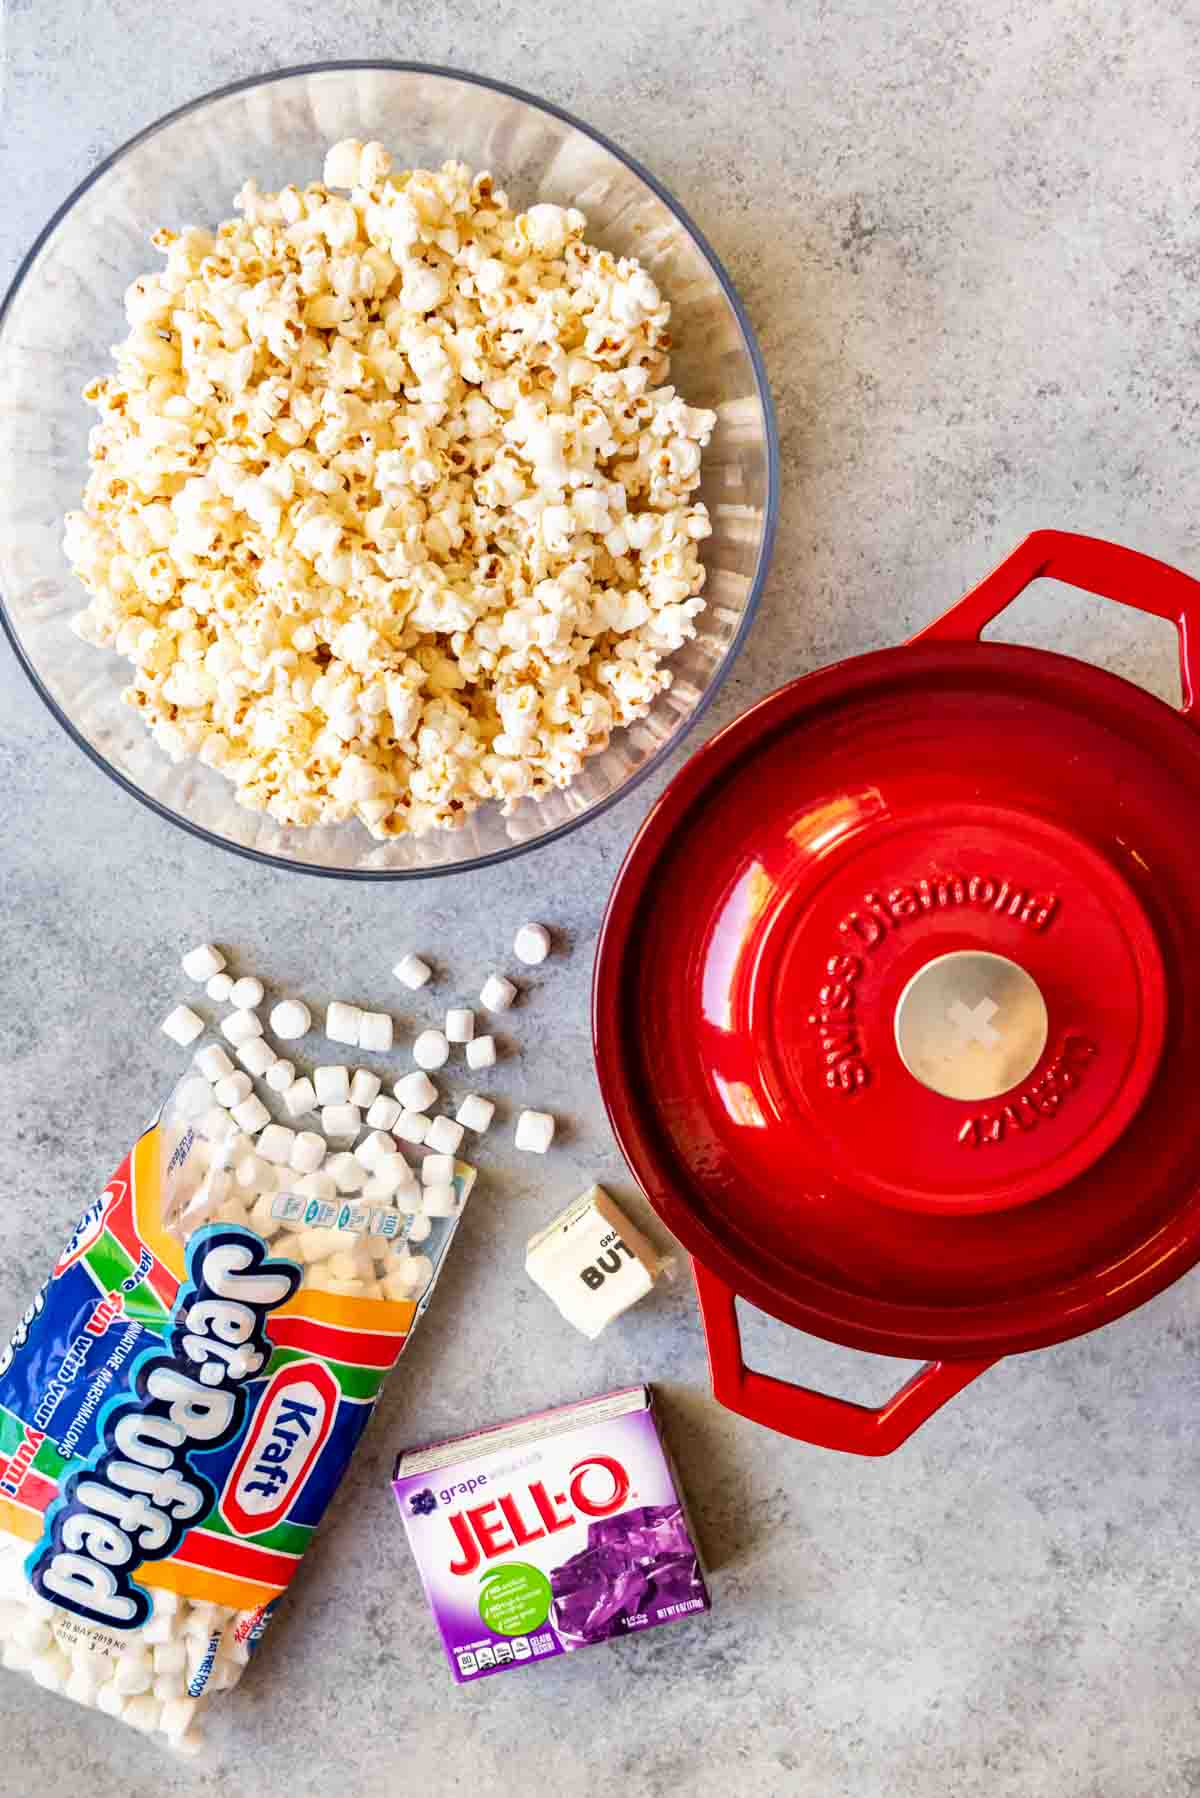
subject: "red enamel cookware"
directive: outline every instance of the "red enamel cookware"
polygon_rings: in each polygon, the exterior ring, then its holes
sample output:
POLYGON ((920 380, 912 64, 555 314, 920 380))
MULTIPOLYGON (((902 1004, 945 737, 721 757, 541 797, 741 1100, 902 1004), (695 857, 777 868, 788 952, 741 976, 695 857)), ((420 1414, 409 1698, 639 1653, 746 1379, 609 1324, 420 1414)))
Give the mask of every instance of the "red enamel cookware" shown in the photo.
POLYGON ((863 1454, 886 1454, 997 1358, 1082 1334, 1139 1305, 1200 1260, 1200 1134, 1191 1125, 1200 1048, 1200 746, 1193 700, 1200 583, 1141 554, 1079 535, 1034 533, 982 584, 907 645, 858 657, 789 683, 734 722, 690 760, 648 816, 621 869, 602 928, 593 989, 597 1071, 619 1144, 650 1201, 692 1255, 717 1399, 753 1420, 812 1443, 863 1454), (1119 678, 1058 654, 977 640, 983 627, 1043 575, 1176 622, 1180 638, 1183 714, 1119 678), (874 1410, 746 1369, 734 1304, 738 1294, 794 1327, 863 1350, 926 1362, 889 1402, 874 1410))

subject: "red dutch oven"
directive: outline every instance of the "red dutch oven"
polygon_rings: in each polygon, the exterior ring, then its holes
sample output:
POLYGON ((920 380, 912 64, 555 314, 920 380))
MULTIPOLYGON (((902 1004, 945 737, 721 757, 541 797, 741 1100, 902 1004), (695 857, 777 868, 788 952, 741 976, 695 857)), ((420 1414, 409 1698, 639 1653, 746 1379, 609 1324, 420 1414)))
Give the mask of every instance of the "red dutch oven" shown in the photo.
POLYGON ((1200 1260, 1200 1134, 1189 1128, 1200 1058, 1200 760, 1192 664, 1200 623, 1200 583, 1148 557, 1091 538, 1043 531, 1029 538, 975 590, 906 645, 855 658, 789 683, 731 724, 689 761, 646 819, 621 869, 603 924, 595 971, 593 1021, 597 1069, 617 1141, 650 1202, 692 1255, 716 1398, 756 1422, 815 1444, 862 1454, 886 1454, 997 1358, 1058 1342, 1104 1324, 1153 1296, 1200 1260), (983 628, 1037 577, 1049 576, 1175 622, 1180 640, 1183 714, 1119 678, 1058 654, 977 640, 983 628), (794 1327, 855 1348, 926 1363, 878 1410, 749 1370, 743 1362, 735 1305, 738 1295, 794 1327))

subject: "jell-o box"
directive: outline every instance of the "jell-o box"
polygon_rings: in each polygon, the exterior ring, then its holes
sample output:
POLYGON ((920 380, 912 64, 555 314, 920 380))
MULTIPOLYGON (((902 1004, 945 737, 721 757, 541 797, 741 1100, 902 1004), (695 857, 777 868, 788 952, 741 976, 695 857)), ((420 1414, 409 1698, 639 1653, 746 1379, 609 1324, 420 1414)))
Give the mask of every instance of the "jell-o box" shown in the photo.
POLYGON ((705 1612, 712 1602, 674 1468, 662 1438, 649 1386, 639 1385, 399 1455, 393 1490, 454 1678, 461 1683, 705 1612))

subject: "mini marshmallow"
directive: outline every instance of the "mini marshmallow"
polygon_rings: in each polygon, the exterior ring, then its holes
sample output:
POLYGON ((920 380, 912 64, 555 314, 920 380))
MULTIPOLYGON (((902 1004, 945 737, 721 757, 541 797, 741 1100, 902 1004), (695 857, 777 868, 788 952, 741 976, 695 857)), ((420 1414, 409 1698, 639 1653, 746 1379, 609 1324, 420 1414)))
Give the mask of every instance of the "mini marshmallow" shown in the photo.
POLYGON ((186 1046, 196 1039, 204 1031, 204 1020, 186 1005, 181 1004, 174 1008, 162 1022, 160 1028, 165 1034, 180 1046, 186 1046))
POLYGON ((461 1145, 464 1135, 464 1125, 446 1116, 437 1116, 432 1121, 426 1134, 426 1146, 440 1156, 453 1156, 461 1145))
POLYGON ((235 981, 230 997, 233 1006, 240 1009, 253 1009, 262 1003, 264 992, 263 982, 254 977, 244 976, 235 981))
POLYGON ((402 1140, 413 1144, 425 1143, 431 1119, 421 1113, 405 1110, 400 1115, 393 1126, 394 1133, 402 1140))
POLYGON ((302 1131, 297 1134, 291 1148, 290 1161, 291 1168, 305 1174, 315 1172, 321 1165, 325 1158, 327 1145, 324 1139, 318 1132, 302 1131))
POLYGON ((156 1647, 153 1658, 156 1675, 179 1673, 186 1671, 187 1661, 186 1650, 183 1641, 176 1636, 156 1647))
POLYGON ((457 1193, 452 1183, 441 1181, 426 1185, 423 1194, 422 1206, 424 1214, 431 1218, 452 1216, 457 1214, 459 1207, 457 1193))
POLYGON ((325 1024, 325 1035, 331 1040, 357 1047, 363 1014, 359 1007, 334 1000, 327 1008, 325 1024))
POLYGON ((475 1037, 466 1047, 466 1058, 468 1066, 473 1070, 478 1070, 496 1065, 497 1051, 495 1039, 491 1034, 475 1037))
POLYGON ((233 1108, 233 1115, 240 1128, 251 1135, 255 1135, 271 1122, 270 1112, 257 1095, 253 1094, 233 1108))
POLYGON ((418 1214, 422 1208, 422 1189, 411 1169, 406 1176, 402 1178, 388 1196, 388 1202, 394 1209, 408 1216, 418 1214))
POLYGON ((358 1047, 365 1052, 386 1053, 392 1049, 394 1037, 393 1020, 389 1014, 376 1012, 364 1011, 361 1017, 358 1036, 358 1047))
POLYGON ((414 1257, 397 1258, 392 1269, 382 1282, 382 1289, 385 1297, 394 1302, 411 1301, 417 1297, 420 1289, 415 1275, 410 1272, 410 1264, 414 1257))
POLYGON ((107 1656, 84 1654, 77 1657, 73 1664, 71 1673, 64 1687, 64 1694, 73 1701, 94 1708, 101 1684, 108 1678, 107 1656))
POLYGON ((453 1044, 464 1044, 472 1040, 475 1030, 475 1016, 472 1010, 465 1008, 451 1008, 446 1012, 445 1035, 448 1041, 453 1044))
POLYGON ((214 1090, 203 1076, 197 1074, 182 1081, 174 1095, 174 1107, 179 1116, 185 1120, 198 1118, 204 1114, 211 1105, 215 1095, 214 1090))
POLYGON ((449 1057, 449 1044, 445 1035, 440 1031, 429 1029, 420 1033, 413 1044, 413 1058, 420 1069, 431 1071, 443 1066, 449 1057))
POLYGON ((337 1195, 336 1181, 326 1172, 321 1170, 306 1174, 293 1184, 292 1191, 300 1195, 330 1201, 334 1200, 337 1195))
POLYGON ((419 1243, 425 1241, 431 1233, 432 1225, 428 1217, 423 1214, 418 1214, 412 1217, 407 1234, 407 1241, 414 1243, 419 1243))
POLYGON ((214 1044, 196 1052, 194 1063, 203 1075, 212 1083, 234 1072, 234 1065, 225 1050, 219 1045, 214 1044))
POLYGON ((196 1714, 197 1702, 194 1698, 185 1697, 169 1700, 163 1703, 160 1721, 160 1727, 173 1746, 179 1747, 196 1714))
POLYGON ((334 1179, 339 1193, 345 1194, 360 1191, 365 1181, 365 1168, 361 1161, 354 1153, 342 1152, 330 1156, 325 1163, 325 1169, 334 1179))
POLYGON ((267 1241, 281 1232, 282 1222, 273 1215, 273 1193, 265 1190, 256 1200, 249 1214, 249 1225, 267 1241))
POLYGON ((270 1014, 270 1023, 273 1033, 282 1040, 292 1040, 301 1038, 310 1031, 312 1020, 308 1007, 300 1001, 286 1000, 275 1005, 270 1014))
POLYGON ((382 1084, 381 1077, 366 1069, 358 1069, 354 1073, 349 1092, 349 1102, 365 1111, 372 1105, 379 1095, 382 1084))
POLYGON ((439 1095, 436 1087, 424 1072, 418 1070, 401 1077, 395 1082, 392 1090, 404 1109, 409 1111, 424 1112, 437 1101, 439 1095))
POLYGON ((356 1106, 345 1103, 328 1105, 323 1108, 321 1115, 322 1126, 327 1136, 345 1140, 352 1140, 358 1133, 361 1126, 361 1114, 356 1106))
POLYGON ((296 1132, 287 1127, 272 1122, 264 1128, 257 1138, 257 1153, 268 1162, 282 1166, 289 1163, 296 1132))
POLYGON ((290 1117, 297 1118, 316 1108, 317 1100, 315 1089, 311 1080, 305 1076, 295 1081, 282 1094, 283 1104, 290 1117))
POLYGON ((361 1193, 361 1199, 365 1202, 386 1204, 395 1208, 395 1192, 388 1182, 379 1182, 373 1172, 367 1179, 361 1193))
POLYGON ((220 1027, 227 1040, 237 1047, 249 1039, 263 1034, 263 1025, 255 1012, 245 1009, 235 1009, 222 1020, 220 1027))
POLYGON ((476 1134, 483 1134, 489 1129, 496 1108, 493 1102, 479 1095, 469 1093, 462 1101, 456 1113, 456 1118, 458 1123, 476 1134))
POLYGON ((205 990, 209 999, 217 1003, 222 1003, 228 1000, 234 987, 234 982, 231 976, 225 972, 217 972, 206 981, 205 990))
POLYGON ((274 1092, 283 1093, 293 1084, 296 1077, 294 1065, 290 1060, 278 1058, 266 1072, 266 1083, 274 1092))
POLYGON ((370 1129, 388 1131, 399 1117, 403 1108, 398 1100, 390 1098, 385 1095, 381 1095, 374 1100, 366 1114, 366 1124, 370 1129))
POLYGON ((480 1003, 485 1010, 493 1012, 503 1012, 510 1008, 517 997, 518 989, 513 983, 503 976, 492 973, 485 982, 480 994, 480 1003))
POLYGON ((409 1256, 405 1265, 405 1272, 413 1296, 418 1297, 423 1293, 433 1277, 433 1262, 425 1255, 409 1256))
POLYGON ((419 957, 411 953, 406 955, 393 967, 393 974, 396 979, 412 990, 417 990, 426 984, 431 977, 432 971, 431 967, 419 957))
POLYGON ((230 1114, 222 1107, 214 1105, 201 1118, 197 1126, 200 1135, 213 1144, 227 1143, 237 1132, 237 1126, 230 1114))
POLYGON ((248 1191, 261 1192, 264 1188, 265 1181, 269 1179, 273 1180, 273 1172, 267 1163, 259 1156, 253 1153, 240 1159, 235 1169, 235 1176, 237 1184, 248 1191))
POLYGON ((353 1151, 353 1156, 364 1168, 371 1170, 383 1156, 393 1154, 396 1150, 395 1140, 386 1131, 376 1130, 366 1137, 353 1151))
POLYGON ((132 1697, 126 1705, 123 1715, 124 1722, 144 1733, 152 1733, 158 1729, 162 1708, 161 1702, 149 1692, 132 1697))
POLYGON ((248 1072, 257 1077, 269 1074, 279 1058, 263 1037, 251 1037, 238 1048, 238 1060, 248 1072))
POLYGON ((100 1687, 96 1695, 96 1708, 107 1714, 118 1717, 123 1716, 126 1708, 126 1700, 123 1694, 119 1692, 113 1680, 100 1687))
POLYGON ((350 1076, 346 1067, 339 1065, 324 1065, 316 1068, 312 1077, 318 1103, 322 1105, 334 1105, 348 1103, 350 1094, 350 1076))
POLYGON ((112 1683, 123 1696, 133 1696, 149 1691, 153 1682, 153 1669, 151 1659, 139 1647, 132 1647, 123 1651, 117 1661, 112 1683))
POLYGON ((422 1162, 421 1171, 422 1182, 427 1186, 439 1183, 452 1182, 454 1175, 454 1155, 446 1152, 438 1152, 427 1155, 422 1162))
POLYGON ((551 1145, 555 1132, 555 1121, 552 1115, 528 1109, 521 1111, 517 1121, 514 1140, 517 1149, 538 1153, 545 1153, 551 1145))
POLYGON ((212 1090, 213 1096, 220 1105, 230 1109, 239 1104, 252 1093, 252 1082, 247 1072, 235 1071, 216 1083, 212 1090))
POLYGON ((398 1152, 379 1156, 372 1169, 372 1176, 377 1186, 390 1194, 403 1187, 411 1187, 414 1183, 411 1170, 403 1155, 398 1152))
POLYGON ((202 982, 217 974, 226 967, 226 959, 216 947, 210 944, 199 944, 183 956, 180 964, 186 976, 196 982, 202 982))
POLYGON ((538 965, 545 961, 551 949, 551 939, 548 930, 540 923, 526 923, 518 929, 513 943, 514 954, 522 963, 532 966, 538 965))
POLYGON ((29 1671, 36 1682, 45 1689, 59 1692, 63 1691, 71 1675, 72 1669, 70 1660, 55 1644, 32 1659, 29 1671))

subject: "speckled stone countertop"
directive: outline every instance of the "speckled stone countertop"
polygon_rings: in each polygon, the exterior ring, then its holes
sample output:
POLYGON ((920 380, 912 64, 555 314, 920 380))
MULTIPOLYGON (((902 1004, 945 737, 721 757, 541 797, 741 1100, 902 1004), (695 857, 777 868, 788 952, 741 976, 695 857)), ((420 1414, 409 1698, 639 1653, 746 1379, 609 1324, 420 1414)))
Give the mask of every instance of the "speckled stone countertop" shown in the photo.
MULTIPOLYGON (((491 965, 527 914, 557 922, 569 947, 517 1020, 519 1087, 571 1121, 545 1163, 497 1151, 432 1307, 250 1676, 211 1722, 208 1759, 177 1764, 147 1740, 0 1673, 0 1796, 256 1793, 256 1798, 377 1798, 496 1791, 704 1798, 1183 1798, 1200 1792, 1195 1502, 1200 1472, 1200 1283, 1195 1276, 1102 1334, 999 1366, 882 1464, 839 1458, 768 1435, 714 1405, 687 1273, 590 1345, 558 1323, 520 1273, 524 1238, 587 1181, 602 1177, 665 1240, 629 1183, 606 1127, 590 1061, 586 999, 595 928, 622 851, 654 794, 644 788, 594 825, 537 855, 475 876, 369 891, 266 872, 186 838, 129 800, 63 739, 6 652, 0 652, 0 1093, 0 1329, 28 1303, 81 1205, 117 1163, 178 1061, 154 1026, 176 994, 179 951, 202 937, 239 946, 242 962, 318 999, 385 977, 399 947, 430 944, 467 978, 491 965), (646 1377, 655 1381, 713 1572, 713 1616, 474 1688, 452 1688, 393 1508, 386 1477, 396 1447, 646 1377)), ((6 278, 48 214, 99 159, 164 110, 231 78, 321 57, 390 56, 471 67, 545 94, 618 139, 681 196, 730 267, 759 332, 780 413, 785 479, 778 548, 757 627, 704 729, 714 729, 786 675, 899 639, 958 595, 1035 525, 1090 530, 1198 568, 1200 27, 1194 7, 985 0, 928 7, 749 0, 611 0, 605 7, 448 0, 217 0, 153 8, 127 0, 10 0, 4 11, 0 271, 6 278)), ((1170 631, 1046 587, 1005 619, 1005 635, 1070 648, 1172 697, 1178 689, 1170 631)), ((896 1373, 759 1322, 747 1334, 760 1364, 879 1398, 896 1373)))

